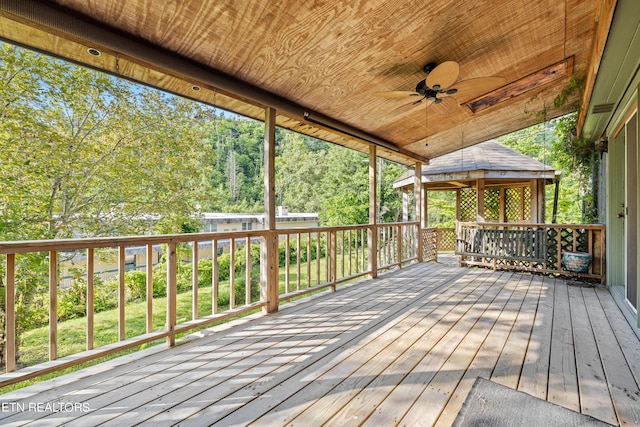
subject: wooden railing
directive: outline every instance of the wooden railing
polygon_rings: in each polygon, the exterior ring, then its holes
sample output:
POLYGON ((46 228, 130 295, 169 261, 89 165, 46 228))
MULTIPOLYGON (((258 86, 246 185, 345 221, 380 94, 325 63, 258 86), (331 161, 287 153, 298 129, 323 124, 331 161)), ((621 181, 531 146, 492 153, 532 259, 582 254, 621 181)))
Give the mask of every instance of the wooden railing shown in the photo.
POLYGON ((462 265, 480 265, 500 269, 523 270, 558 275, 589 278, 603 281, 605 277, 605 226, 584 224, 537 224, 515 223, 480 223, 464 222, 458 224, 456 254, 460 255, 462 265), (564 252, 582 252, 591 254, 591 263, 587 272, 577 273, 567 270, 562 261, 564 252))
POLYGON ((4 374, 0 375, 0 387, 4 386, 162 339, 170 346, 174 345, 178 334, 264 307, 268 304, 264 295, 272 295, 267 286, 278 286, 277 294, 280 301, 329 287, 335 290, 336 285, 366 275, 375 276, 378 271, 401 266, 417 259, 417 223, 394 223, 388 224, 265 231, 253 231, 111 238, 13 242, 0 242, 0 271, 3 277, 5 303, 4 330, 4 374), (25 297, 24 288, 37 285, 39 279, 49 293, 39 299, 47 301, 48 346, 48 361, 41 360, 29 367, 17 362, 20 322, 16 315, 16 300, 25 297), (59 303, 64 291, 60 279, 68 270, 74 270, 76 281, 81 283, 86 309, 83 315, 85 326, 83 349, 74 351, 67 348, 65 322, 59 322, 59 303), (104 284, 99 272, 112 261, 117 263, 116 307, 117 329, 110 340, 105 339, 105 328, 98 320, 96 305, 104 284), (275 268, 280 274, 279 283, 268 283, 261 271, 260 243, 276 238, 281 246, 275 268), (146 263, 141 301, 130 301, 127 262, 133 252, 146 263), (134 305, 143 305, 144 319, 131 319, 134 305), (44 263, 38 274, 34 274, 34 257, 44 263), (371 233, 375 233, 375 252, 369 245, 371 233), (130 326, 134 320, 144 325, 139 331, 130 326), (158 283, 162 284, 162 296, 154 296, 158 291, 158 283), (369 262, 373 256, 378 264, 369 262))
POLYGON ((392 223, 384 224, 300 229, 278 230, 280 245, 284 245, 284 264, 279 267, 281 282, 279 292, 280 302, 306 293, 329 287, 335 291, 335 285, 373 274, 370 267, 369 233, 377 233, 376 270, 383 270, 401 266, 417 260, 418 246, 418 223, 410 223, 392 223), (322 254, 318 258, 315 254, 322 254))

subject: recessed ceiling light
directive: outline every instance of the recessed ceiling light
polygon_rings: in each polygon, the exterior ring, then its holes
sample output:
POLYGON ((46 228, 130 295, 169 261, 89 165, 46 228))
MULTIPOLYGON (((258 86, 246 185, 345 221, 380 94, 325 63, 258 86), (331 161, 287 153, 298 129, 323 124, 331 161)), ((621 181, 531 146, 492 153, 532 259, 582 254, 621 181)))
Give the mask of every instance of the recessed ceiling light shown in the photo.
POLYGON ((193 91, 199 91, 202 89, 199 86, 195 85, 193 85, 192 88, 193 91))
POLYGON ((88 48, 87 51, 90 55, 95 56, 97 57, 101 55, 101 52, 98 50, 94 48, 88 48))

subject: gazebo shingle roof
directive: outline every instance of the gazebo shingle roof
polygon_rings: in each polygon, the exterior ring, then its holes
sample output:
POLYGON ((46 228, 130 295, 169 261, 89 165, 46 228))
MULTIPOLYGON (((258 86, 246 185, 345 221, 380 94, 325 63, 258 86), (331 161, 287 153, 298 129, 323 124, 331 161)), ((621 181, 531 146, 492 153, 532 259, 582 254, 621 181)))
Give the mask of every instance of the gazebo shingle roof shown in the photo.
MULTIPOLYGON (((520 153, 494 140, 489 140, 436 158, 422 168, 422 182, 442 182, 451 180, 472 179, 481 172, 487 177, 506 180, 543 178, 552 179, 556 173, 553 168, 528 156, 520 153), (463 173, 472 174, 475 176, 459 176, 463 173)), ((414 170, 404 174, 394 182, 394 187, 398 188, 413 184, 414 170)))

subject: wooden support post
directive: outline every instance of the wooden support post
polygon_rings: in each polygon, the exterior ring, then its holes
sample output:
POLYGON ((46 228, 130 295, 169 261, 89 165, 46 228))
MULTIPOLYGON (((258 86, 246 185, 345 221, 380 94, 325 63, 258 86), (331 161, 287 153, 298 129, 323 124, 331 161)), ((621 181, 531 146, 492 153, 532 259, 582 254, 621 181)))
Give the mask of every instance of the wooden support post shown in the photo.
POLYGON ((457 223, 462 221, 461 202, 461 188, 460 190, 459 188, 455 190, 456 196, 456 219, 457 223))
POLYGON ((369 218, 368 249, 369 247, 368 260, 369 278, 377 278, 377 224, 378 220, 377 215, 377 149, 376 145, 370 145, 369 150, 369 218))
POLYGON ((476 184, 476 222, 481 223, 485 222, 485 184, 484 179, 477 179, 476 184))
POLYGON ((265 206, 264 227, 269 233, 261 241, 261 299, 266 303, 263 307, 263 311, 269 313, 278 311, 279 296, 278 257, 278 237, 276 231, 275 174, 275 150, 276 110, 270 107, 265 109, 264 156, 264 200, 265 206))
POLYGON ((424 262, 424 251, 422 239, 422 227, 426 228, 427 218, 427 198, 426 189, 421 182, 422 172, 422 162, 416 162, 415 167, 414 181, 415 201, 415 206, 416 216, 415 220, 418 224, 417 229, 417 262, 424 262))
POLYGON ((175 328, 177 321, 177 256, 176 243, 167 243, 167 252, 166 256, 167 262, 167 298, 166 302, 167 306, 166 313, 166 326, 169 333, 167 337, 167 343, 170 347, 175 345, 175 328))

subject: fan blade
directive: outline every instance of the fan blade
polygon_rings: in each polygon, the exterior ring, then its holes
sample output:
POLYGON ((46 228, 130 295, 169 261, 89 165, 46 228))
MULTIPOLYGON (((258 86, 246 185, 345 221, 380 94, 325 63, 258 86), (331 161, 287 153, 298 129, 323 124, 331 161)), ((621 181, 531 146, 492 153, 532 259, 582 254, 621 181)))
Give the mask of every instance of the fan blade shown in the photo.
POLYGON ((392 110, 391 110, 390 114, 392 114, 406 111, 417 105, 421 104, 424 99, 425 98, 422 98, 418 100, 407 104, 404 104, 392 110))
POLYGON ((433 102, 434 101, 428 100, 424 98, 419 99, 419 100, 412 102, 408 104, 404 104, 399 107, 394 109, 389 113, 392 114, 407 111, 418 105, 422 104, 424 102, 428 108, 433 102))
POLYGON ((387 92, 376 92, 375 95, 377 96, 389 98, 402 98, 414 97, 418 97, 422 96, 417 92, 413 91, 389 91, 387 92))
POLYGON ((446 97, 440 98, 441 102, 435 102, 431 104, 430 108, 434 113, 443 114, 443 115, 456 113, 457 109, 458 109, 459 105, 455 98, 450 96, 446 97))
POLYGON ((461 81, 454 84, 450 89, 457 89, 457 92, 453 95, 460 104, 462 104, 472 100, 492 91, 502 86, 506 83, 506 79, 502 77, 481 77, 461 81))
POLYGON ((459 75, 459 64, 454 61, 447 61, 440 64, 427 75, 426 82, 427 86, 436 90, 435 85, 440 89, 448 88, 455 83, 459 75))

